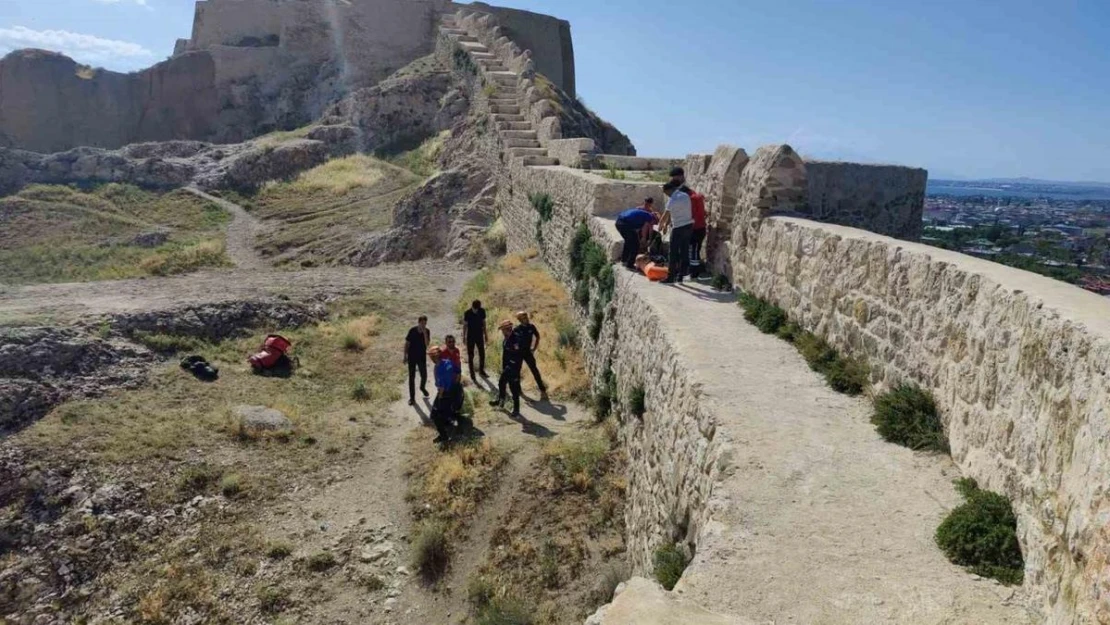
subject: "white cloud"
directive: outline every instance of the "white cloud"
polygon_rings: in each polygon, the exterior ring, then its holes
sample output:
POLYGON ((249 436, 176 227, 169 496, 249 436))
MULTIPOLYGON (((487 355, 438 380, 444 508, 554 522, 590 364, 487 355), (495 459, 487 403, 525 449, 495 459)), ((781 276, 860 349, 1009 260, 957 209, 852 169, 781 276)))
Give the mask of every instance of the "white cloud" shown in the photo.
POLYGON ((152 51, 136 43, 109 39, 62 30, 34 30, 21 26, 0 28, 0 55, 22 48, 40 48, 60 52, 80 62, 95 65, 135 66, 138 61, 152 60, 155 56, 152 51))

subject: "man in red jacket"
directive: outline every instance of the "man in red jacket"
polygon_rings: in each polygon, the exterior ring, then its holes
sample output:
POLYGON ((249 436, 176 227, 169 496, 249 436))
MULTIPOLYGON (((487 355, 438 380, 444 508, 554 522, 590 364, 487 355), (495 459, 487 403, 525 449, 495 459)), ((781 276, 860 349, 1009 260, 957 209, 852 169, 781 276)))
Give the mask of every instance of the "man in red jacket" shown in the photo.
POLYGON ((693 221, 693 229, 690 242, 689 275, 693 279, 698 279, 703 271, 702 252, 707 233, 705 197, 701 194, 691 189, 686 183, 685 169, 681 167, 673 167, 670 173, 672 183, 680 185, 680 190, 690 196, 693 221))

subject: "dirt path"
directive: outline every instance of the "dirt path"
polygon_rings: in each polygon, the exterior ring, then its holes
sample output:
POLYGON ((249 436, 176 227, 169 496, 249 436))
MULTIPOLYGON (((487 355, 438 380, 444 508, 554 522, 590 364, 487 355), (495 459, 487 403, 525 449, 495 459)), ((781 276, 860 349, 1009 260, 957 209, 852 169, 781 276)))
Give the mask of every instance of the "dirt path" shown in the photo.
POLYGON ((354 293, 374 284, 391 292, 400 292, 426 282, 429 278, 455 285, 465 280, 466 272, 442 261, 421 261, 365 269, 347 268, 328 268, 297 271, 265 270, 215 270, 174 277, 79 283, 34 285, 13 287, 0 286, 0 324, 23 324, 49 322, 63 323, 89 317, 139 311, 158 311, 198 304, 282 297, 297 300, 315 296, 354 293))
POLYGON ((196 196, 216 204, 230 213, 233 218, 226 235, 226 247, 227 253, 237 268, 245 270, 261 270, 269 268, 269 264, 256 252, 254 246, 257 233, 261 227, 261 223, 241 206, 193 187, 184 187, 184 190, 196 196))

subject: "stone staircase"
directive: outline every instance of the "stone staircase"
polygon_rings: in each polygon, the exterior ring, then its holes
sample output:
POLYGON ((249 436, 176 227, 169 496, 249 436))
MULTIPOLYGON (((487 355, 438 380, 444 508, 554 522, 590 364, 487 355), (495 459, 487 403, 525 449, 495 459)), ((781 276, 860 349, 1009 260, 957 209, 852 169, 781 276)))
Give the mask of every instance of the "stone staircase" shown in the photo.
POLYGON ((496 86, 496 92, 489 97, 489 105, 493 121, 497 129, 502 148, 515 161, 526 166, 543 166, 558 165, 558 160, 549 156, 547 149, 542 146, 532 122, 526 114, 522 104, 525 100, 520 91, 520 75, 510 69, 476 37, 460 27, 454 15, 447 15, 442 18, 440 32, 455 41, 459 48, 467 52, 489 84, 496 86))

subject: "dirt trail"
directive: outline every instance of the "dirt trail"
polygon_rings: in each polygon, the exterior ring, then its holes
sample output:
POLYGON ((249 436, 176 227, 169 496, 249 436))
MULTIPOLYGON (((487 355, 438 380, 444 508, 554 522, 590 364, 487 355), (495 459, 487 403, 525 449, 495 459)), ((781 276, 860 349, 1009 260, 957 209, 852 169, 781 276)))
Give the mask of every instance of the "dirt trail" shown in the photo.
POLYGON ((261 223, 241 206, 193 187, 184 187, 184 190, 196 196, 216 204, 230 213, 233 218, 226 235, 226 247, 227 253, 237 268, 248 270, 263 270, 269 268, 269 264, 256 252, 254 247, 256 236, 261 227, 261 223))

